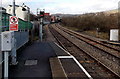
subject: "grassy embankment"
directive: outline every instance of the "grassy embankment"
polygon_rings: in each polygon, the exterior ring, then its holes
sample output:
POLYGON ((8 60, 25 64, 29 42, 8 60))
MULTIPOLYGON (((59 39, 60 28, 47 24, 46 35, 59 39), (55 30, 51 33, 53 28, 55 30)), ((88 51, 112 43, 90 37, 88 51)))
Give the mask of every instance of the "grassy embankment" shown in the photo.
POLYGON ((98 33, 94 30, 84 31, 80 32, 78 28, 72 27, 63 26, 65 27, 74 31, 75 31, 88 35, 99 38, 107 40, 109 40, 109 34, 104 32, 100 32, 98 33))

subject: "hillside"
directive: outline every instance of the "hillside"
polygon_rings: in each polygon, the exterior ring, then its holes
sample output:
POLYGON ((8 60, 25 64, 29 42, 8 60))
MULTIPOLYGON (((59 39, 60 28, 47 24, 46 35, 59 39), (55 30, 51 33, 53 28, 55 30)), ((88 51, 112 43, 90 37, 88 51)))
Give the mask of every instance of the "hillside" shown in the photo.
POLYGON ((118 9, 113 9, 115 10, 103 11, 103 13, 108 14, 113 14, 118 13, 118 9))

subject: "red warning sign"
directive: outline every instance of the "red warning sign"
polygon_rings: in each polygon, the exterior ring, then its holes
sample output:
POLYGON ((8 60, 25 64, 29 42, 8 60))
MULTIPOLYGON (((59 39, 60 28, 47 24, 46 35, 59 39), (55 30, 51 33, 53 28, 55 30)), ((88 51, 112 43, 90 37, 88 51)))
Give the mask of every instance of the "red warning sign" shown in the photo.
POLYGON ((18 17, 14 16, 10 16, 10 23, 9 30, 12 31, 18 31, 18 17))

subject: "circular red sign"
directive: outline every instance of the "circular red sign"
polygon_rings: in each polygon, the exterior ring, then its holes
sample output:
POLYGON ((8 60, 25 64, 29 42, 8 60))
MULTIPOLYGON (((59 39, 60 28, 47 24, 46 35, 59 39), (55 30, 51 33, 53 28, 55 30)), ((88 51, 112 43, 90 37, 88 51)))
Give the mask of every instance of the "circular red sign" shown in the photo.
POLYGON ((17 23, 18 22, 18 18, 15 16, 13 16, 10 18, 10 22, 13 24, 17 23))

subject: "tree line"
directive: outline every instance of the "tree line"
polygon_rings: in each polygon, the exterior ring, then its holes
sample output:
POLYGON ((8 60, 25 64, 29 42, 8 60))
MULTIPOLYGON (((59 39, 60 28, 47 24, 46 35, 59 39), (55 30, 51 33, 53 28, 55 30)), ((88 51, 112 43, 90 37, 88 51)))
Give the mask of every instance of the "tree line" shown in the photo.
POLYGON ((109 32, 110 29, 117 29, 119 24, 118 25, 119 20, 117 12, 116 14, 111 14, 97 13, 86 13, 88 14, 83 14, 79 16, 69 17, 63 17, 62 20, 61 24, 65 26, 71 27, 75 27, 79 29, 79 31, 95 30, 96 30, 98 27, 99 31, 105 32, 109 32))

